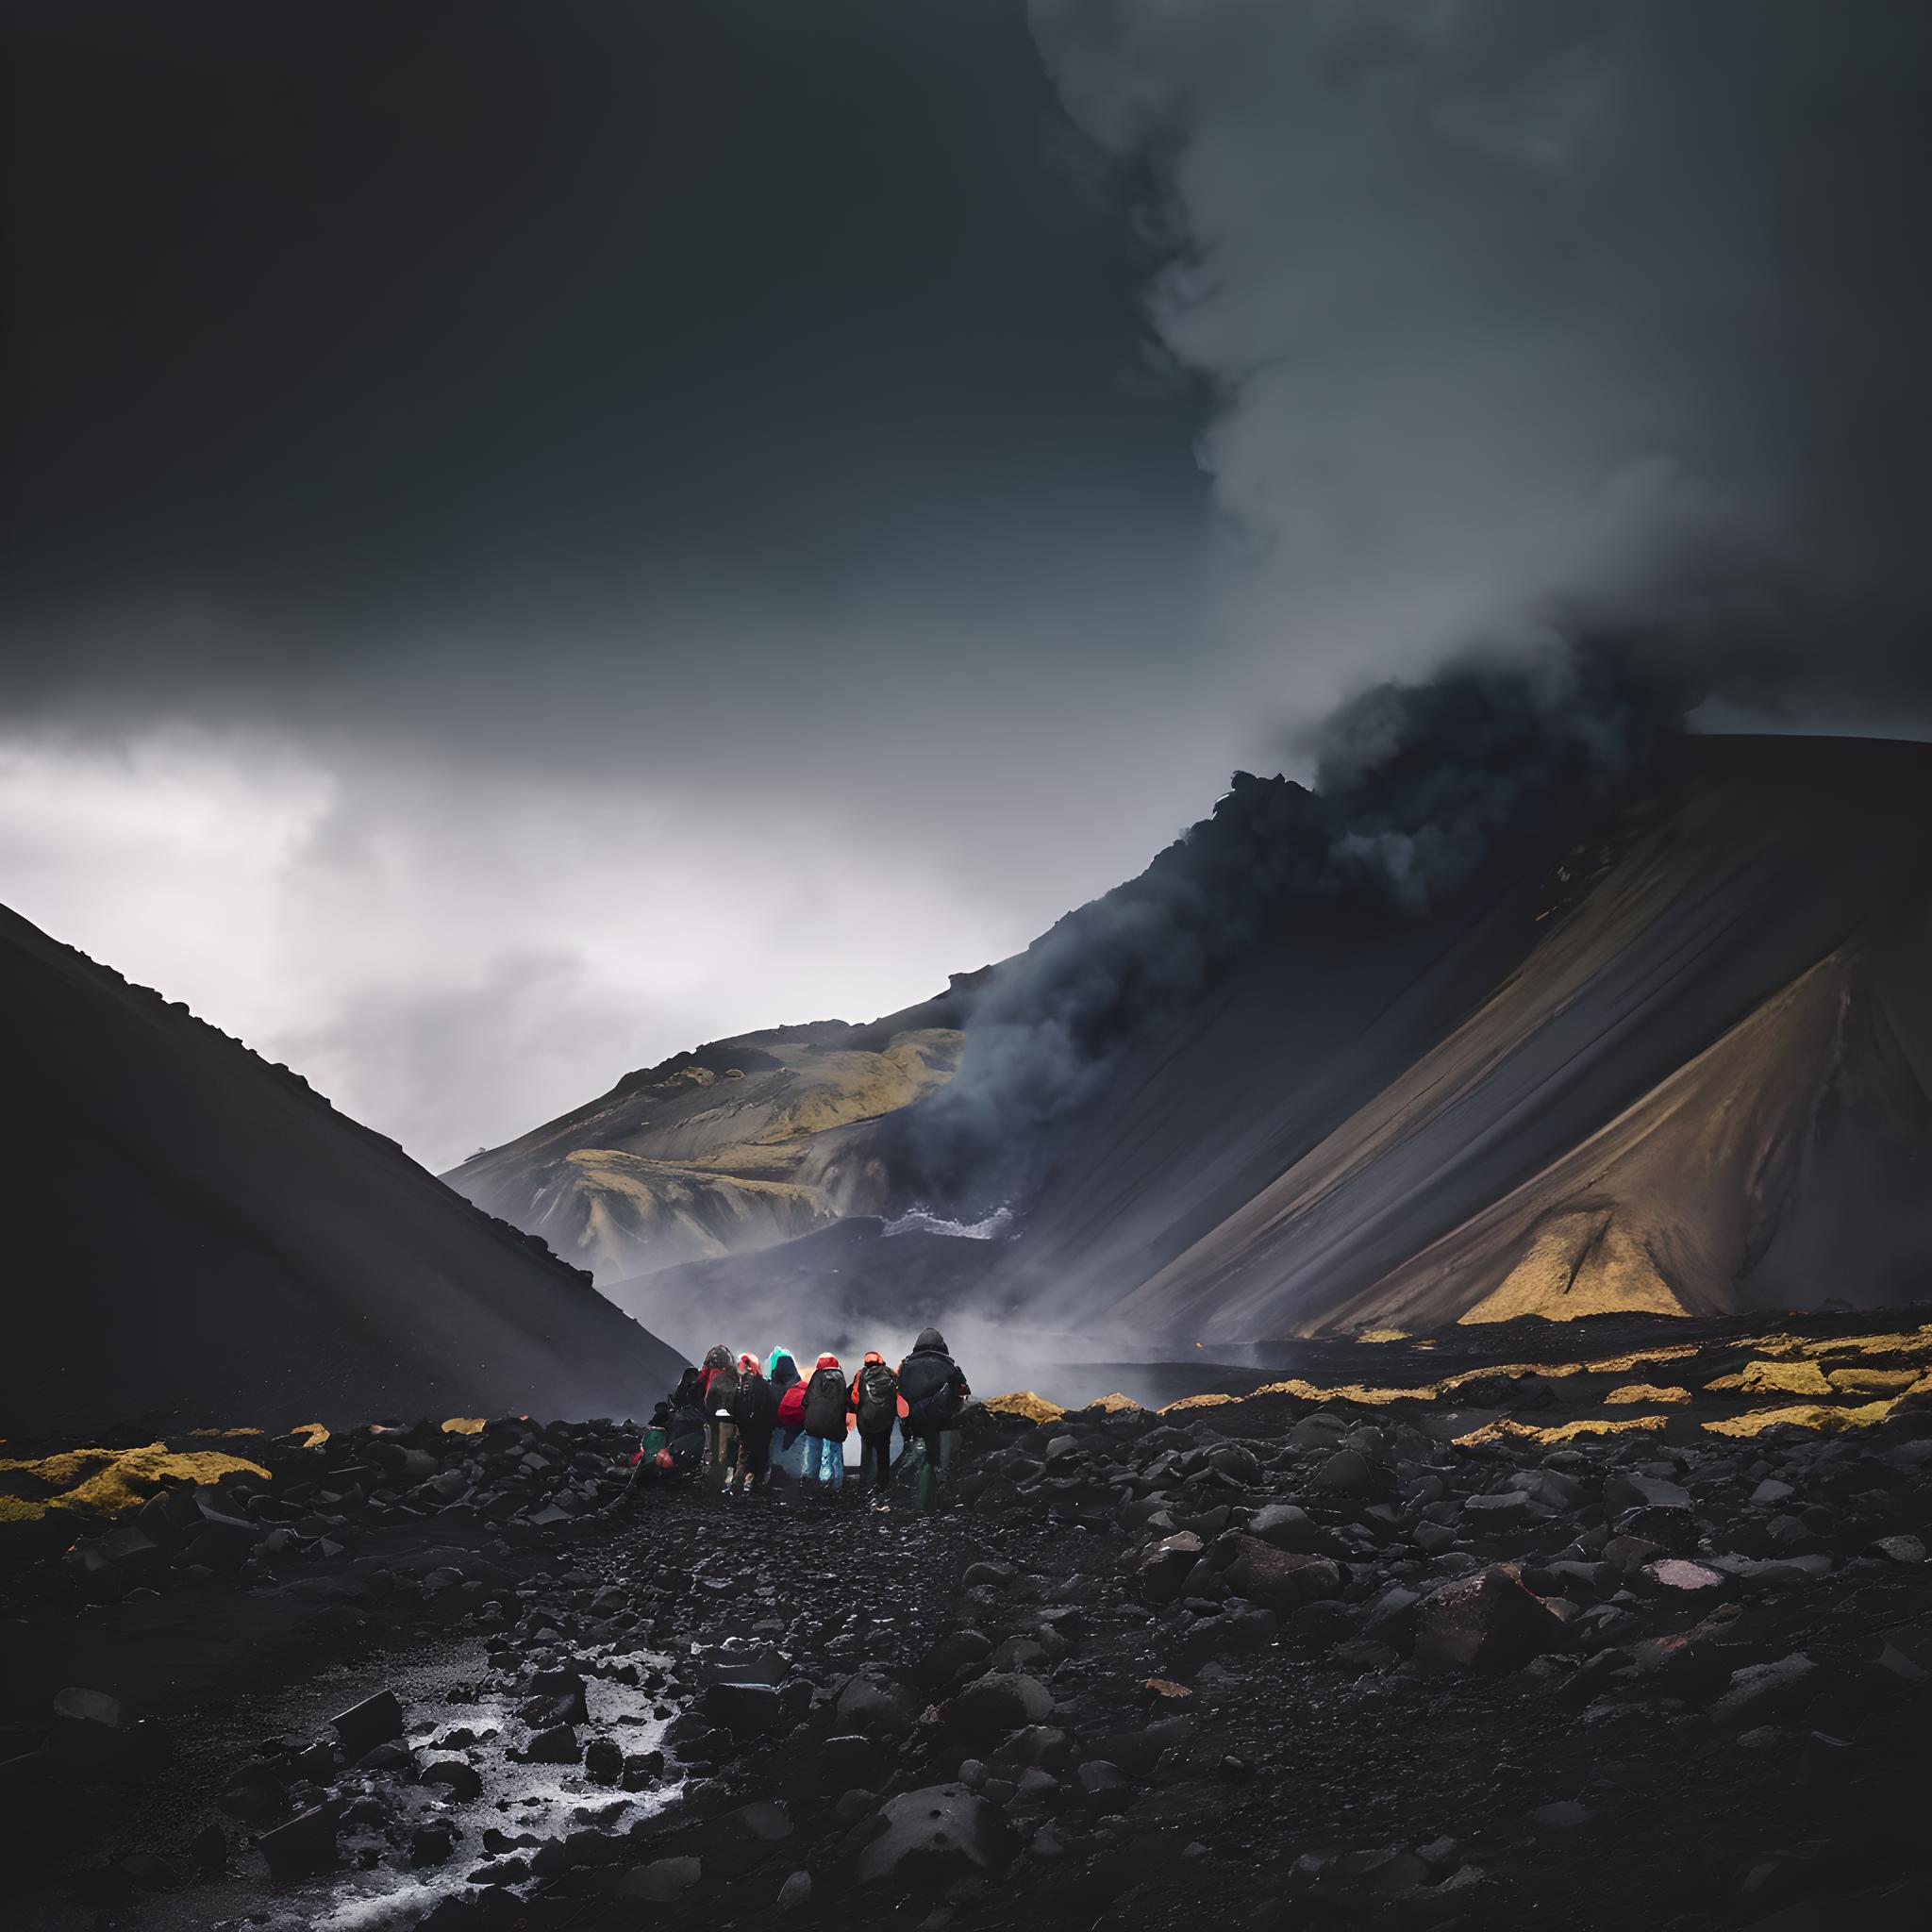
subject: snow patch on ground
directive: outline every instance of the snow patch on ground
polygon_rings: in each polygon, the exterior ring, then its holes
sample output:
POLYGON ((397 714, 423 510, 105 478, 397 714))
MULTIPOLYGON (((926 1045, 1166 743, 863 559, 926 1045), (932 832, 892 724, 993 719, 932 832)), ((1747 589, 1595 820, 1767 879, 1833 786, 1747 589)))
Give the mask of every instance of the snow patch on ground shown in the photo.
POLYGON ((978 1221, 966 1223, 940 1216, 926 1208, 916 1207, 883 1224, 883 1235, 892 1237, 910 1232, 929 1233, 961 1239, 988 1241, 999 1238, 1014 1219, 1011 1207, 1002 1206, 978 1221))

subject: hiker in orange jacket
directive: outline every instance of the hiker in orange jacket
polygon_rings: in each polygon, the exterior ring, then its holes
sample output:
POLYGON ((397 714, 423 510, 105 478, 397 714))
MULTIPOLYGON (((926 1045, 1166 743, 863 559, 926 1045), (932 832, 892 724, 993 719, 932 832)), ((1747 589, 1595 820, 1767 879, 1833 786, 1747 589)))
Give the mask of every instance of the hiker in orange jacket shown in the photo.
POLYGON ((873 1491, 875 1502, 882 1498, 891 1481, 892 1430, 902 1411, 897 1377, 877 1350, 868 1351, 851 1389, 850 1405, 860 1441, 860 1467, 873 1491))

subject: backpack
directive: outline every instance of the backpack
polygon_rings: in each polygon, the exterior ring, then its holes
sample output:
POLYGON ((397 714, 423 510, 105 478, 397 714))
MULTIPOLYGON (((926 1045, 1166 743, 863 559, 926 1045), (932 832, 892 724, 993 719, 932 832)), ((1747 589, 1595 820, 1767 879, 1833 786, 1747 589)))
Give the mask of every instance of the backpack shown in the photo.
POLYGON ((740 1391, 741 1374, 735 1366, 717 1368, 711 1372, 706 1385, 704 1406, 708 1417, 714 1417, 722 1410, 729 1412, 735 1409, 740 1391))
POLYGON ((738 1393, 732 1407, 734 1417, 746 1434, 758 1438, 770 1434, 775 1418, 776 1405, 768 1381, 762 1374, 741 1373, 738 1393))
POLYGON ((776 1418, 778 1426, 782 1428, 797 1429, 803 1426, 806 1385, 803 1381, 794 1381, 786 1388, 778 1403, 776 1418))
POLYGON ((858 1427, 862 1435, 874 1436, 889 1434, 897 1417, 898 1380, 891 1369, 881 1362, 862 1367, 858 1380, 856 1407, 858 1427))
POLYGON ((908 1399, 908 1429, 943 1426, 952 1421, 959 1406, 955 1388, 960 1373, 950 1357, 936 1351, 917 1351, 901 1364, 898 1391, 908 1399))
POLYGON ((842 1370, 835 1366, 817 1369, 807 1386, 805 1408, 806 1427, 810 1434, 827 1440, 843 1441, 847 1432, 848 1384, 842 1370))

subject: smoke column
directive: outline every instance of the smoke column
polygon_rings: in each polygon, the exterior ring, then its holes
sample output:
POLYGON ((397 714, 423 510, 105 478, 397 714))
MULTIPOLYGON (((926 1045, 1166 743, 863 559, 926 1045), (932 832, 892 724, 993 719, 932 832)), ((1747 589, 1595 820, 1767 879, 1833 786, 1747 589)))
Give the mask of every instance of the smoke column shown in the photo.
POLYGON ((1034 0, 1034 34, 1071 115, 1126 181, 1158 183, 1141 219, 1166 258, 1146 297, 1159 358, 1205 383, 1215 401, 1201 448, 1226 526, 1224 620, 1248 641, 1261 686, 1325 723, 1301 733, 1315 789, 1247 776, 1141 877, 1064 920, 979 993, 958 1080, 906 1121, 900 1172, 976 1207, 1025 1187, 1050 1151, 1052 1124, 1094 1093, 1118 1048, 1195 999, 1264 924, 1341 899, 1416 911, 1466 877, 1510 824, 1547 799, 1608 800, 1687 713, 1888 725, 1932 708, 1922 497, 1932 315, 1916 205, 1932 150, 1922 108, 1932 17, 1916 0, 1882 0, 1824 19, 1806 0, 1296 1, 1034 0))
POLYGON ((1919 232, 1931 148, 1932 11, 1910 0, 1823 10, 1804 0, 1298 0, 1294 1, 1033 0, 1034 35, 1069 112, 1124 182, 1158 184, 1141 218, 1165 257, 1145 301, 1158 354, 1206 384, 1215 402, 1200 448, 1228 529, 1226 618, 1307 716, 1365 676, 1416 676, 1472 640, 1543 634, 1556 611, 1651 641, 1734 705, 1888 725, 1932 704, 1924 507, 1932 275, 1919 232))

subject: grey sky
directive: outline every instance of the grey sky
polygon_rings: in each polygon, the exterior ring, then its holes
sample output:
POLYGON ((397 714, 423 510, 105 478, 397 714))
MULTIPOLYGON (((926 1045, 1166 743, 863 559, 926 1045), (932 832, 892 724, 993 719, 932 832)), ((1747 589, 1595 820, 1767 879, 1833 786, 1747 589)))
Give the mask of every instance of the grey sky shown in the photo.
POLYGON ((242 1035, 436 1165, 516 1131, 701 1037, 833 1012, 867 1018, 1007 950, 1142 864, 1242 766, 1291 759, 1297 726, 1359 684, 1591 603, 1704 650, 1738 702, 1889 722, 1922 696, 1924 275, 1916 236, 1927 22, 1909 0, 1823 14, 1805 4, 1160 4, 733 0, 704 7, 106 5, 49 0, 10 9, 0 206, 9 267, 0 683, 0 897, 242 1035), (1853 693, 1812 687, 1850 664, 1853 693))

